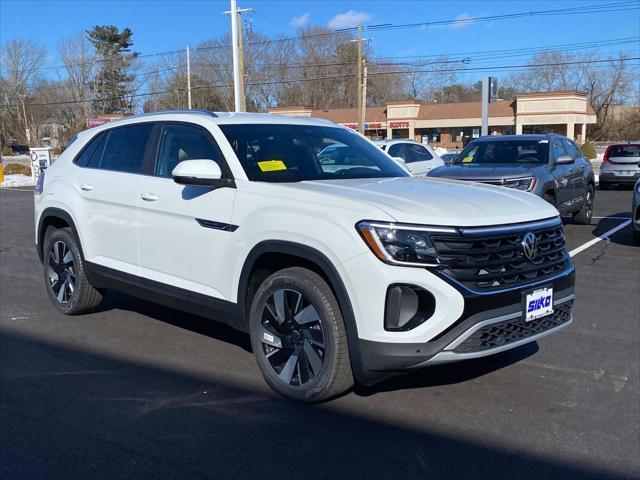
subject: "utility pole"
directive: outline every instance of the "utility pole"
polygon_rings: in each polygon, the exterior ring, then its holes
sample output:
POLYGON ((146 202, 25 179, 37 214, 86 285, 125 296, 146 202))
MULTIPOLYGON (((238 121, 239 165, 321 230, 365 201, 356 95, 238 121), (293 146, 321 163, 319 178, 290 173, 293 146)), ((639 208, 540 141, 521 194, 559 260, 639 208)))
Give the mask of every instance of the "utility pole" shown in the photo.
POLYGON ((363 60, 363 73, 362 94, 361 98, 362 106, 362 110, 361 114, 360 123, 362 125, 362 129, 361 133, 365 132, 366 107, 367 91, 367 72, 368 68, 366 64, 366 60, 363 60))
POLYGON ((230 14, 231 16, 232 44, 233 72, 234 92, 235 112, 241 112, 240 105, 240 81, 239 58, 237 18, 238 20, 236 0, 230 0, 231 4, 230 14))
POLYGON ((231 9, 222 13, 232 16, 231 17, 232 41, 233 63, 234 95, 235 112, 246 112, 246 100, 244 86, 244 71, 242 25, 241 14, 245 12, 253 12, 255 9, 249 8, 237 9, 236 0, 231 0, 231 9))
POLYGON ((246 101, 245 80, 244 61, 242 19, 240 9, 237 12, 238 43, 239 55, 239 80, 240 100, 239 104, 241 112, 246 112, 246 101))
POLYGON ((186 51, 187 73, 187 81, 188 103, 188 109, 192 109, 192 105, 191 84, 191 79, 190 56, 190 48, 188 44, 187 47, 186 51))
POLYGON ((358 131, 362 134, 364 134, 363 111, 362 86, 362 24, 358 24, 357 51, 357 96, 358 118, 358 131))

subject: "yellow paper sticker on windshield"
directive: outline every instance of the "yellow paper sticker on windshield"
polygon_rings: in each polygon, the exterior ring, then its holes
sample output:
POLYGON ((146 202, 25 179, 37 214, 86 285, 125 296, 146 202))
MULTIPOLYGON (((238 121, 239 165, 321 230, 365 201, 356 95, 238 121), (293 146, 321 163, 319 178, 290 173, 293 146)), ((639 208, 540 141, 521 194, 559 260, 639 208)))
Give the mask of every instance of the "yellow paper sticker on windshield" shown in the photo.
POLYGON ((464 157, 462 162, 465 163, 471 163, 473 160, 473 156, 466 156, 468 157, 464 157))
POLYGON ((271 160, 267 161, 261 161, 257 163, 259 167, 262 172, 268 172, 286 170, 287 168, 283 161, 279 160, 271 160))

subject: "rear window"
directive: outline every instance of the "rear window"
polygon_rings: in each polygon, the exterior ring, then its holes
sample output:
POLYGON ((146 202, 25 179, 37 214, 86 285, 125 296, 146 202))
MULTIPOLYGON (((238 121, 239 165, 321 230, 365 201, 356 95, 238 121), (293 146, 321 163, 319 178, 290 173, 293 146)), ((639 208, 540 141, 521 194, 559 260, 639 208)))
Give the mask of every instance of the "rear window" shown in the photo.
POLYGON ((153 124, 147 123, 115 128, 109 131, 109 135, 105 145, 100 164, 101 169, 135 173, 142 173, 146 148, 153 128, 153 124))
POLYGON ((618 146, 611 146, 608 155, 610 157, 640 157, 640 145, 620 145, 618 146))

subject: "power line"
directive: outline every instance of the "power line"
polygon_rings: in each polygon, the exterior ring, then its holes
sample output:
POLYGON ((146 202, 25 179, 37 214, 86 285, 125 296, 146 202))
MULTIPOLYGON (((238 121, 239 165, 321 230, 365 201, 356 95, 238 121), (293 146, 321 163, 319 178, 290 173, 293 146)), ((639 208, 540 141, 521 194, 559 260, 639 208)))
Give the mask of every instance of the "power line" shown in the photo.
MULTIPOLYGON (((545 67, 576 65, 587 64, 593 65, 594 68, 601 67, 606 67, 605 63, 624 61, 625 62, 640 60, 640 56, 624 59, 613 60, 607 59, 590 61, 590 60, 566 62, 560 62, 514 65, 482 67, 474 67, 462 69, 418 70, 409 71, 409 70, 368 73, 371 75, 394 75, 412 73, 435 73, 458 72, 456 73, 503 70, 504 71, 514 71, 518 70, 545 67)), ((311 78, 280 80, 261 82, 247 82, 246 86, 257 86, 296 83, 303 83, 316 81, 335 80, 356 77, 355 73, 351 74, 344 74, 311 78)), ((184 87, 156 92, 148 92, 126 95, 127 98, 135 98, 186 91, 184 87)), ((68 100, 68 101, 34 103, 29 104, 29 106, 47 106, 88 103, 94 100, 68 100)), ((230 88, 234 85, 228 84, 219 84, 217 85, 203 85, 192 87, 192 90, 208 89, 215 88, 230 88)), ((122 97, 115 97, 112 99, 101 99, 105 101, 118 99, 122 97)), ((5 104, 0 106, 5 107, 12 107, 15 105, 5 104)), ((640 66, 640 64, 632 64, 633 67, 640 66)))

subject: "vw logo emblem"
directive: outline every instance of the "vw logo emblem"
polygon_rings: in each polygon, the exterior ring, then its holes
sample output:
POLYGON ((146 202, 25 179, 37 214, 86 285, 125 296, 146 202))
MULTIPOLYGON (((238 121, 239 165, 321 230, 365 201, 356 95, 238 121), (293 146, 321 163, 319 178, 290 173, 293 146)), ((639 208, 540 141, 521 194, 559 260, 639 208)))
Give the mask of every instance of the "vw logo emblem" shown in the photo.
POLYGON ((527 232, 523 237, 521 243, 520 243, 524 254, 527 259, 532 260, 536 257, 538 246, 538 242, 536 236, 531 232, 527 232))

